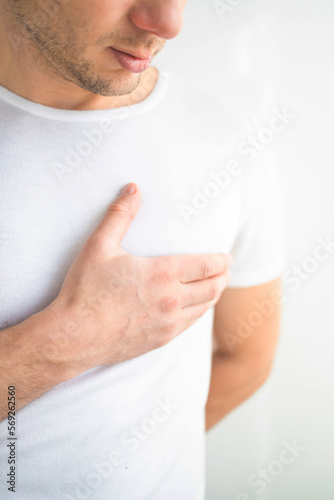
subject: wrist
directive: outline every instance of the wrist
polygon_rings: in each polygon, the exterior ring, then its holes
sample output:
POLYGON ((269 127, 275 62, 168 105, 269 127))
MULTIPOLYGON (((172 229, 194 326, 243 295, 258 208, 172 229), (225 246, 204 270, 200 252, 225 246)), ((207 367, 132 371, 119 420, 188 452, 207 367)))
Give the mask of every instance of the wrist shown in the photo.
POLYGON ((49 306, 29 318, 36 323, 35 334, 35 345, 38 350, 39 360, 51 377, 56 377, 58 383, 69 380, 92 367, 86 365, 81 357, 79 357, 79 351, 75 343, 75 337, 73 338, 74 323, 70 312, 51 303, 49 306))

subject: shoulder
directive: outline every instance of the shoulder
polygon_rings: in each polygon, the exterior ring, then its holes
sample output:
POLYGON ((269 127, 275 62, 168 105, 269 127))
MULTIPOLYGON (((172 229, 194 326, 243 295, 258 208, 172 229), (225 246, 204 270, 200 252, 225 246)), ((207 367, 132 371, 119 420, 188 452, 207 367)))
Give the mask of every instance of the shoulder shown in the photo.
MULTIPOLYGON (((190 139, 200 147, 206 148, 212 161, 208 162, 211 167, 219 165, 223 166, 229 161, 241 162, 244 166, 243 171, 250 173, 252 169, 244 160, 244 156, 240 154, 240 146, 254 129, 254 125, 246 110, 237 102, 226 95, 217 95, 211 92, 208 84, 206 88, 200 87, 197 83, 174 72, 168 70, 168 83, 165 98, 165 107, 161 109, 164 119, 168 124, 172 124, 171 133, 190 139)), ((244 178, 243 184, 248 176, 244 175, 237 178, 244 178)))

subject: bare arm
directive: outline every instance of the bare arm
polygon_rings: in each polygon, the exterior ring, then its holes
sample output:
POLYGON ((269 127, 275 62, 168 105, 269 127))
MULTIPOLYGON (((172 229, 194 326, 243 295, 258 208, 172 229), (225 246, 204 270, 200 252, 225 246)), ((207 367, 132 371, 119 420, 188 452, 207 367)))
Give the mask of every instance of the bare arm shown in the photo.
POLYGON ((18 410, 50 389, 60 383, 75 377, 81 372, 72 366, 69 359, 62 350, 59 343, 50 340, 59 338, 59 330, 57 321, 47 308, 42 311, 31 316, 19 324, 1 331, 0 336, 1 367, 0 372, 0 422, 7 417, 8 407, 8 387, 13 385, 16 389, 16 398, 15 405, 18 410))
MULTIPOLYGON (((130 359, 170 341, 210 307, 216 303, 226 282, 223 274, 206 278, 192 282, 186 297, 187 303, 190 307, 185 307, 184 311, 191 309, 182 320, 177 319, 176 303, 170 301, 169 297, 162 299, 160 330, 156 324, 159 318, 150 318, 150 310, 155 308, 156 303, 148 304, 142 315, 142 325, 136 325, 139 331, 133 332, 133 345, 128 347, 129 352, 123 351, 123 343, 127 343, 128 335, 126 329, 120 330, 117 324, 118 318, 114 317, 114 332, 110 321, 110 334, 107 328, 103 328, 103 333, 97 326, 103 314, 96 310, 96 314, 84 316, 79 311, 59 305, 57 299, 46 308, 18 324, 4 330, 0 331, 0 421, 4 420, 8 413, 8 386, 16 387, 16 411, 58 384, 71 379, 94 366, 130 359), (150 322, 155 330, 155 336, 148 342, 145 333, 145 340, 138 334, 142 331, 148 331, 150 322), (107 344, 109 349, 108 359, 102 359, 98 353, 102 349, 105 353, 107 344), (96 343, 98 350, 93 350, 96 343), (118 335, 112 335, 116 330, 118 335), (113 351, 113 356, 109 353, 113 351)), ((157 287, 163 291, 166 287, 160 271, 153 276, 156 286, 151 283, 152 291, 157 287)), ((204 271, 199 259, 197 267, 200 274, 204 271)), ((209 266, 206 272, 214 274, 214 261, 210 271, 209 266)), ((148 274, 148 281, 152 283, 152 275, 148 274)), ((163 276, 167 279, 167 274, 163 276)))
POLYGON ((120 243, 139 207, 140 200, 138 190, 132 195, 123 195, 110 205, 102 221, 89 238, 69 269, 57 298, 46 308, 14 326, 0 332, 0 420, 7 418, 8 386, 17 387, 16 409, 20 408, 60 383, 66 381, 95 366, 111 364, 134 358, 165 345, 190 326, 211 307, 216 304, 226 284, 225 274, 228 267, 228 258, 223 254, 164 256, 147 258, 132 256, 120 248, 120 243))
POLYGON ((246 288, 231 288, 225 290, 215 308, 214 329, 214 338, 217 344, 212 360, 212 372, 210 389, 206 407, 206 429, 208 430, 222 419, 227 414, 251 395, 262 385, 269 375, 272 364, 279 333, 280 321, 281 280, 279 278, 265 284, 246 288), (256 312, 257 321, 253 321, 251 314, 256 312), (262 313, 256 304, 263 304, 262 313), (255 324, 259 326, 251 326, 255 324))

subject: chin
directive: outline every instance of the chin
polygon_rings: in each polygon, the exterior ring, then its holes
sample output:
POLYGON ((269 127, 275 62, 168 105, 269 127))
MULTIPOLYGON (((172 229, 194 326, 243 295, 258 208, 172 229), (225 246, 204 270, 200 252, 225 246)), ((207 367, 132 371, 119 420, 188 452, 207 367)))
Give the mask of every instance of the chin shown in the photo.
POLYGON ((137 88, 140 82, 140 74, 132 74, 122 69, 120 70, 115 70, 109 73, 103 72, 97 72, 89 78, 87 74, 80 75, 79 81, 75 82, 79 86, 85 90, 97 95, 108 97, 115 96, 121 96, 129 94, 137 88))
POLYGON ((122 69, 115 72, 109 80, 109 85, 108 83, 109 91, 109 95, 120 96, 124 95, 129 94, 135 90, 138 86, 140 82, 141 78, 141 74, 130 73, 122 69))

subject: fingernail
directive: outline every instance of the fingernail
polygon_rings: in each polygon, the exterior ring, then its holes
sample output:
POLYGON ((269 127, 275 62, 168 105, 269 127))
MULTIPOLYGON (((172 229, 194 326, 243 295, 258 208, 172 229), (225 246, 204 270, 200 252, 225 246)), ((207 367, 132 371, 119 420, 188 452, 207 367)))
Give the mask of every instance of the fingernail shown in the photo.
POLYGON ((123 187, 121 191, 121 195, 129 195, 135 192, 135 185, 132 183, 128 183, 123 187))

